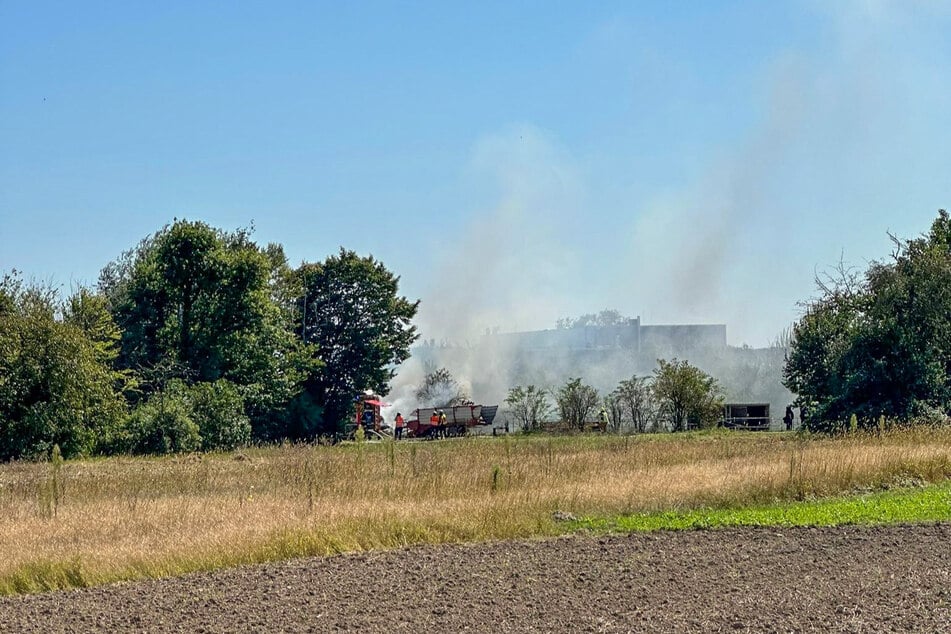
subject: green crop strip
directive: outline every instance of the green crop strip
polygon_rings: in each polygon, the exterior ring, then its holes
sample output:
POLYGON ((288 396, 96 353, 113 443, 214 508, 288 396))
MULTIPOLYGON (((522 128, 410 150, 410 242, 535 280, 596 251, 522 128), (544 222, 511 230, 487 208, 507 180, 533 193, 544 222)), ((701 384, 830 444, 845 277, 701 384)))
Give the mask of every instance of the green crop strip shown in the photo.
POLYGON ((951 521, 951 481, 920 489, 904 489, 854 496, 839 497, 800 502, 782 503, 739 509, 697 509, 685 511, 666 511, 605 518, 589 517, 572 523, 572 528, 627 532, 632 531, 677 530, 741 526, 832 526, 848 524, 885 524, 951 521))

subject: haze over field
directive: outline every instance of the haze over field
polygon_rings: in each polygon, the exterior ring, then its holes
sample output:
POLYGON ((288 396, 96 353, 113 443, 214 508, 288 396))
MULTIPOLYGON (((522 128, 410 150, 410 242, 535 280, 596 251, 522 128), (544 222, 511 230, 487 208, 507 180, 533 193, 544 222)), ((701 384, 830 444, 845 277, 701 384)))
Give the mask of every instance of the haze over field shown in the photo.
POLYGON ((915 236, 951 198, 949 125, 951 48, 951 5, 946 2, 805 2, 717 2, 698 7, 620 3, 431 5, 206 4, 55 6, 40 2, 3 2, 0 12, 0 270, 17 269, 64 286, 95 282, 100 267, 174 217, 198 219, 226 228, 255 224, 257 240, 283 243, 292 262, 320 260, 340 245, 377 256, 403 278, 403 293, 422 300, 418 321, 424 338, 469 340, 490 327, 518 330, 552 327, 557 318, 612 307, 650 323, 727 323, 729 343, 764 346, 799 315, 795 304, 812 293, 814 271, 844 258, 859 265, 890 250, 886 231, 915 236))

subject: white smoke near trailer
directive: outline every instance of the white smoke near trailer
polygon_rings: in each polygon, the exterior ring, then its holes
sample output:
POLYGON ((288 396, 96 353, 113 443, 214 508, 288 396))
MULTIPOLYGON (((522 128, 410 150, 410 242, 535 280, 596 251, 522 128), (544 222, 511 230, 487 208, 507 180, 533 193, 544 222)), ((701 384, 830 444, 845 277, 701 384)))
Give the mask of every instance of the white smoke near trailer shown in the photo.
MULTIPOLYGON (((570 350, 551 350, 541 354, 526 354, 515 339, 504 336, 505 331, 534 330, 554 327, 555 318, 595 309, 598 298, 585 281, 585 261, 602 252, 581 240, 567 240, 566 235, 584 235, 583 193, 577 168, 565 152, 535 128, 520 128, 506 136, 494 137, 480 145, 476 153, 476 164, 498 170, 496 181, 501 192, 498 206, 476 217, 470 230, 452 242, 438 267, 432 292, 423 298, 417 322, 423 338, 392 384, 385 415, 392 416, 434 403, 421 403, 416 394, 428 371, 443 366, 462 384, 466 385, 474 402, 490 405, 501 404, 513 386, 532 384, 554 391, 569 378, 579 376, 606 395, 623 379, 651 374, 655 358, 634 358, 629 351, 611 350, 583 354, 570 350), (475 263, 460 254, 480 254, 475 263)), ((725 364, 708 358, 701 366, 722 371, 725 364)), ((684 277, 681 267, 668 270, 666 280, 684 277)))
POLYGON ((396 381, 392 384, 391 389, 382 409, 382 414, 387 421, 392 421, 399 412, 408 420, 412 420, 418 408, 445 407, 466 403, 470 398, 472 388, 465 376, 453 374, 445 376, 446 367, 436 364, 439 357, 423 354, 418 347, 414 356, 401 367, 396 381), (435 381, 431 380, 434 376, 439 378, 435 381))
POLYGON ((504 330, 535 329, 549 326, 552 315, 567 314, 577 306, 580 298, 564 291, 583 286, 581 256, 573 245, 561 237, 578 229, 582 194, 578 171, 567 152, 536 127, 523 126, 483 140, 474 150, 471 169, 478 177, 488 179, 500 194, 494 207, 476 213, 467 229, 457 238, 439 243, 442 250, 429 293, 423 299, 416 322, 423 337, 412 358, 401 366, 386 399, 394 405, 386 413, 425 406, 416 402, 416 392, 430 367, 446 367, 476 403, 498 404, 505 400, 513 374, 513 356, 510 347, 486 334, 504 330))
MULTIPOLYGON (((399 412, 425 406, 415 395, 428 370, 445 366, 465 386, 475 402, 490 405, 501 404, 513 386, 533 384, 553 392, 569 378, 579 376, 606 395, 622 380, 652 373, 656 357, 637 358, 626 350, 579 351, 566 349, 527 353, 515 337, 505 337, 505 331, 552 329, 558 316, 575 315, 605 307, 595 285, 586 280, 591 260, 600 260, 605 252, 583 239, 566 236, 585 236, 584 193, 578 168, 566 151, 539 130, 523 127, 483 142, 475 152, 475 164, 491 176, 501 194, 497 206, 475 217, 471 229, 452 241, 438 267, 432 291, 423 299, 417 321, 423 339, 395 379, 388 399, 399 412), (475 261, 466 254, 479 254, 475 261)), ((719 360, 699 359, 709 371, 729 369, 728 374, 745 374, 719 360)), ((652 273, 676 281, 684 276, 682 267, 652 273)), ((622 271, 616 271, 612 288, 631 288, 622 271)), ((730 380, 730 384, 747 385, 757 381, 730 380)), ((761 364, 753 363, 749 367, 759 374, 761 364)), ((736 390, 748 395, 751 389, 736 390)), ((786 401, 788 393, 776 399, 786 401)))
POLYGON ((390 425, 394 421, 397 413, 402 414, 405 420, 410 420, 411 414, 416 408, 420 407, 415 396, 417 388, 425 378, 425 369, 416 357, 412 357, 400 366, 397 375, 390 385, 390 391, 384 400, 384 404, 381 409, 381 413, 385 421, 390 425))

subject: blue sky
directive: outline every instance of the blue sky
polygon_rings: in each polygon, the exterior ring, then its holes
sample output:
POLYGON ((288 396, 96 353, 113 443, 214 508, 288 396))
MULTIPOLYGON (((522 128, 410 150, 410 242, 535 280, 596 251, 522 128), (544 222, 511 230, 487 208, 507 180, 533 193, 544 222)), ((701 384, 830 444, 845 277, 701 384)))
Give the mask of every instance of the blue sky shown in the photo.
POLYGON ((94 282, 105 263, 176 217, 203 220, 227 230, 254 224, 259 242, 282 242, 292 263, 322 259, 342 246, 379 257, 402 278, 405 293, 422 301, 420 324, 428 336, 464 339, 488 327, 515 329, 551 327, 557 318, 612 307, 650 323, 726 322, 731 343, 764 344, 799 315, 796 302, 812 294, 814 273, 844 258, 859 266, 890 252, 887 230, 909 238, 926 230, 937 209, 951 204, 951 4, 944 2, 402 2, 58 3, 0 2, 0 268, 65 287, 94 282))

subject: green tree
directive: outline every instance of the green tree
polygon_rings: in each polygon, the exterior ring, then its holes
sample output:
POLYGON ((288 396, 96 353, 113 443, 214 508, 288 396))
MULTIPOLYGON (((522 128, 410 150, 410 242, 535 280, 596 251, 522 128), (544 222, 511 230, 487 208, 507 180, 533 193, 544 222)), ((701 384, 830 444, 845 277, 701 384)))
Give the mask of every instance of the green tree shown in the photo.
POLYGON ((613 393, 616 402, 625 408, 635 432, 642 433, 654 425, 657 413, 657 407, 655 402, 653 388, 649 377, 639 377, 634 375, 629 379, 621 381, 613 393))
POLYGON ((844 428, 854 413, 860 427, 875 428, 881 415, 907 420, 923 415, 929 418, 945 418, 951 409, 951 218, 941 209, 928 234, 913 240, 893 239, 896 247, 889 261, 872 263, 862 277, 840 266, 838 274, 819 281, 819 298, 807 304, 805 314, 793 329, 793 341, 784 371, 785 383, 809 412, 806 424, 810 429, 829 430, 844 428))
POLYGON ((597 390, 591 386, 583 383, 580 378, 571 378, 560 388, 556 399, 561 417, 566 422, 572 427, 581 430, 590 412, 599 405, 599 396, 597 390))
MULTIPOLYGON (((214 355, 201 354, 215 351, 206 342, 220 333, 216 328, 208 328, 207 322, 199 317, 225 316, 216 310, 223 303, 217 301, 217 291, 223 287, 225 266, 217 266, 224 258, 221 237, 212 229, 203 223, 175 222, 155 243, 154 263, 161 287, 169 306, 175 309, 164 325, 167 346, 175 350, 179 362, 192 370, 194 377, 207 381, 214 370, 208 366, 221 361, 214 355), (199 351, 196 346, 205 349, 199 351)), ((240 320, 241 313, 235 310, 235 314, 240 320)))
POLYGON ((64 324, 75 328, 82 332, 90 348, 84 371, 95 381, 81 395, 82 402, 78 411, 84 419, 83 426, 92 433, 93 439, 90 449, 96 453, 113 453, 121 440, 127 409, 124 394, 136 388, 134 376, 129 372, 116 369, 115 365, 119 354, 120 331, 108 309, 108 303, 105 297, 86 288, 81 288, 69 298, 62 312, 64 324))
MULTIPOLYGON (((155 378, 180 378, 190 382, 213 382, 224 378, 237 387, 259 438, 278 438, 284 436, 280 415, 295 394, 301 378, 311 367, 310 357, 293 334, 293 306, 287 285, 290 274, 281 249, 272 245, 263 251, 252 242, 248 231, 222 232, 200 222, 177 221, 146 240, 103 270, 99 284, 122 331, 119 366, 155 378)), ((153 380, 144 384, 144 397, 164 387, 153 380)))
POLYGON ((98 339, 92 328, 87 331, 79 321, 82 310, 77 307, 78 298, 67 307, 60 306, 53 289, 37 285, 24 286, 17 275, 5 275, 0 285, 0 460, 47 455, 54 444, 59 444, 65 457, 97 452, 108 439, 113 437, 124 422, 125 407, 116 390, 118 377, 109 364, 111 353, 108 342, 110 327, 105 316, 100 324, 104 334, 98 339), (64 313, 65 320, 56 316, 64 313))
POLYGON ((715 426, 720 418, 723 406, 723 395, 716 379, 686 361, 658 359, 658 367, 654 370, 653 391, 662 413, 672 431, 684 431, 692 427, 702 428, 715 426))
POLYGON ((849 378, 842 371, 843 358, 858 335, 865 296, 859 289, 859 280, 855 272, 840 265, 835 273, 818 282, 823 295, 806 307, 805 315, 793 326, 792 341, 783 372, 785 386, 798 395, 797 403, 808 413, 803 425, 816 431, 828 421, 839 421, 832 424, 844 424, 850 412, 848 403, 843 400, 849 378))
POLYGON ((553 410, 548 390, 531 385, 524 387, 519 385, 510 389, 505 401, 512 416, 519 424, 522 430, 529 432, 541 430, 541 423, 549 418, 553 410))
POLYGON ((302 320, 298 330, 303 341, 316 347, 313 351, 321 366, 309 373, 304 385, 309 397, 323 412, 321 431, 337 432, 352 413, 354 396, 368 389, 385 395, 396 366, 409 357, 409 347, 418 335, 411 321, 418 309, 418 301, 412 302, 398 294, 398 278, 371 256, 362 258, 352 251, 341 249, 338 255, 329 257, 322 263, 304 264, 297 270, 304 287, 296 313, 302 320))

